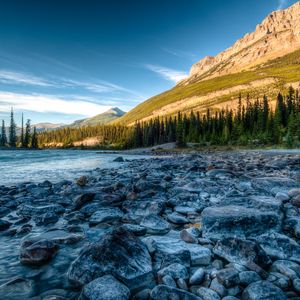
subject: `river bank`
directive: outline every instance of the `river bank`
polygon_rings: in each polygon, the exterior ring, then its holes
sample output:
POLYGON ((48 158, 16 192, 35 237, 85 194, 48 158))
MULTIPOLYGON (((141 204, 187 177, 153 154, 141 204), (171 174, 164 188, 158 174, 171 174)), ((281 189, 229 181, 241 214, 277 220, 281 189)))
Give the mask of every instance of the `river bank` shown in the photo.
POLYGON ((237 152, 224 152, 187 154, 163 157, 149 157, 120 162, 116 167, 100 168, 75 180, 68 180, 19 183, 9 187, 0 186, 0 299, 137 299, 176 299, 207 300, 298 299, 300 291, 300 247, 298 243, 300 235, 300 153, 241 151, 237 152))

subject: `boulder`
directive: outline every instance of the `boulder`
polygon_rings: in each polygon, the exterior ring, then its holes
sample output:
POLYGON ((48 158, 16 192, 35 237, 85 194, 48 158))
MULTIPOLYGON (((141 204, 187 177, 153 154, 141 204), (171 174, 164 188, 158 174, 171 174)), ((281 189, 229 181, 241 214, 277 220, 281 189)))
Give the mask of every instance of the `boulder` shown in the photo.
POLYGON ((202 300, 221 300, 220 296, 214 290, 204 287, 200 287, 196 292, 198 296, 200 296, 202 300))
POLYGON ((91 300, 128 300, 130 296, 130 290, 123 284, 116 279, 111 275, 105 275, 98 278, 85 285, 82 292, 81 298, 91 300))
POLYGON ((245 237, 257 236, 271 230, 276 231, 280 230, 281 223, 280 216, 272 211, 264 211, 256 209, 247 208, 240 206, 230 206, 218 207, 211 207, 204 209, 202 213, 203 227, 203 237, 218 240, 223 238, 236 236, 245 237))
POLYGON ((83 205, 93 200, 95 196, 95 193, 94 193, 88 192, 90 193, 85 193, 77 196, 74 200, 74 209, 76 210, 80 209, 83 205))
POLYGON ((297 242, 285 235, 277 233, 271 233, 267 234, 264 234, 256 238, 256 240, 271 259, 275 260, 287 260, 294 261, 300 264, 300 247, 297 242))
POLYGON ((167 275, 171 276, 173 279, 177 279, 181 278, 183 279, 187 279, 189 278, 189 274, 186 267, 178 263, 174 263, 162 269, 158 272, 158 277, 161 278, 167 275))
POLYGON ((70 281, 78 285, 86 284, 97 278, 107 274, 111 274, 117 279, 126 285, 131 290, 135 290, 150 287, 152 288, 154 284, 154 279, 152 271, 152 264, 150 255, 144 243, 132 233, 121 227, 115 229, 110 233, 104 234, 99 241, 90 245, 86 246, 77 258, 71 265, 68 271, 68 277, 70 281))
POLYGON ((52 241, 46 240, 41 240, 37 241, 33 240, 27 238, 27 239, 23 240, 20 251, 20 260, 22 264, 39 266, 44 264, 51 260, 58 250, 58 245, 52 241))
POLYGON ((282 290, 273 284, 267 281, 258 281, 249 285, 243 292, 241 300, 284 300, 288 298, 285 295, 282 290))

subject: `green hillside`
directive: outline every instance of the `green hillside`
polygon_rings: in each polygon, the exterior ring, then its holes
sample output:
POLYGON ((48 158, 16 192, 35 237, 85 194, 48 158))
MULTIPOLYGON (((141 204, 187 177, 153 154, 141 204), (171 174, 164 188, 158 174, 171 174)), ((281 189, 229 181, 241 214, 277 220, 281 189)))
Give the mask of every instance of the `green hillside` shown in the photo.
MULTIPOLYGON (((209 93, 234 87, 243 84, 247 84, 254 81, 269 78, 274 78, 278 79, 278 87, 280 88, 284 87, 284 84, 300 81, 300 49, 296 51, 280 58, 275 59, 251 69, 237 73, 218 77, 198 82, 191 83, 187 85, 178 85, 167 91, 151 98, 142 103, 117 120, 118 123, 126 124, 130 124, 137 120, 142 119, 150 115, 154 111, 174 102, 195 96, 203 96, 209 93)), ((226 103, 233 95, 228 95, 217 100, 226 103)), ((262 89, 262 93, 266 92, 262 89)), ((197 110, 197 106, 193 108, 197 110)))

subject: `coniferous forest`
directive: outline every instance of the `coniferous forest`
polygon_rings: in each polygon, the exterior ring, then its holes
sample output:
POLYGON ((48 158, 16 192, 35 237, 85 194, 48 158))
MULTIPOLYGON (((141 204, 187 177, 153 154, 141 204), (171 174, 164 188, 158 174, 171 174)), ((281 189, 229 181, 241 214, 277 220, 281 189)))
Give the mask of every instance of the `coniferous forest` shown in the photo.
POLYGON ((4 119, 2 121, 0 135, 0 148, 13 148, 11 149, 19 148, 26 149, 30 148, 35 149, 39 148, 38 143, 38 136, 35 125, 32 130, 30 119, 26 120, 25 129, 24 126, 23 113, 22 115, 21 128, 21 132, 19 136, 17 134, 17 127, 15 121, 13 109, 12 108, 10 115, 10 123, 7 131, 4 119), (8 135, 6 134, 8 130, 8 135))
POLYGON ((64 147, 72 147, 74 142, 83 140, 90 137, 98 137, 99 141, 99 146, 115 146, 120 148, 146 147, 171 142, 176 142, 178 147, 184 147, 188 142, 195 143, 202 145, 242 145, 246 146, 253 145, 282 145, 288 147, 300 147, 300 99, 299 92, 291 87, 286 95, 279 93, 277 97, 276 107, 272 109, 266 95, 261 99, 251 99, 249 95, 239 95, 237 108, 233 109, 223 109, 220 111, 214 111, 207 109, 206 113, 192 112, 183 114, 178 112, 177 116, 153 119, 148 122, 136 122, 134 126, 109 125, 101 126, 90 126, 79 128, 66 127, 58 130, 38 134, 38 140, 41 147, 58 144, 64 147))

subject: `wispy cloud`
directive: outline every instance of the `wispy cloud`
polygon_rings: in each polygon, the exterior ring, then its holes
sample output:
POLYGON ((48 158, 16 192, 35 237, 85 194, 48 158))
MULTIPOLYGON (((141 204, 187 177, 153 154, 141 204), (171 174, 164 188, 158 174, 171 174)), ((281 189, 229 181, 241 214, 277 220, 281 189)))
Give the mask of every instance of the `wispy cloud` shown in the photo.
POLYGON ((287 5, 288 4, 288 0, 278 0, 278 5, 277 10, 284 9, 287 5))
POLYGON ((156 73, 160 76, 165 79, 176 83, 181 80, 187 77, 188 75, 187 73, 169 68, 158 65, 146 64, 145 67, 149 70, 156 73))
POLYGON ((8 92, 4 91, 0 91, 0 111, 4 112, 8 112, 13 105, 15 110, 24 110, 42 113, 60 113, 74 115, 81 115, 87 117, 95 115, 104 112, 112 106, 105 105, 101 105, 88 101, 77 99, 73 99, 58 97, 53 95, 33 94, 25 94, 8 92))
POLYGON ((197 58, 196 55, 190 52, 184 51, 178 49, 168 48, 162 48, 163 51, 177 57, 188 59, 193 61, 197 58))
POLYGON ((48 87, 49 86, 53 86, 53 83, 49 81, 39 77, 26 73, 12 71, 6 70, 0 70, 0 82, 7 84, 16 84, 27 85, 48 87))

